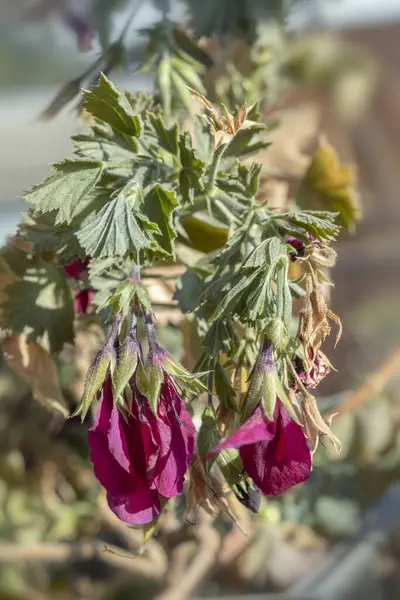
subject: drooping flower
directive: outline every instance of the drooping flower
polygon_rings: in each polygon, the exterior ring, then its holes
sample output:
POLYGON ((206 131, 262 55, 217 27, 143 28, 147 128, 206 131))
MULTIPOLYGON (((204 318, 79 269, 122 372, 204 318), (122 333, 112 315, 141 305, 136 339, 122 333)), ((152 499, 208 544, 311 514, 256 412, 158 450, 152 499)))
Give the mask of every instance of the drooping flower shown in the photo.
MULTIPOLYGON (((87 314, 87 313, 94 298, 96 293, 94 289, 87 287, 73 290, 74 304, 74 309, 76 315, 87 314)), ((80 281, 87 270, 88 265, 90 261, 90 257, 85 260, 76 259, 63 267, 65 272, 69 278, 78 281, 80 281)))
POLYGON ((306 480, 311 473, 311 454, 308 440, 300 421, 299 412, 287 395, 279 378, 273 356, 271 342, 266 338, 254 368, 248 391, 242 409, 242 425, 210 453, 216 454, 227 449, 234 448, 238 449, 243 466, 255 485, 264 495, 278 495, 293 486, 306 480))
POLYGON ((69 278, 76 279, 77 281, 81 276, 86 270, 89 262, 89 258, 84 261, 80 259, 75 259, 70 263, 64 266, 64 270, 69 278))
POLYGON ((122 412, 114 401, 111 380, 107 380, 104 386, 102 399, 95 421, 88 434, 89 444, 91 448, 91 459, 96 477, 106 489, 109 506, 120 519, 131 524, 144 524, 153 521, 160 513, 163 498, 170 498, 180 493, 183 489, 184 477, 192 457, 194 449, 195 428, 184 402, 178 393, 172 379, 166 374, 161 389, 156 417, 153 413, 147 399, 132 385, 133 398, 128 409, 122 412))
POLYGON ((80 315, 86 315, 94 298, 96 293, 94 289, 88 288, 80 290, 74 290, 74 310, 75 314, 80 315))
POLYGON ((264 495, 271 496, 279 495, 291 487, 308 479, 311 471, 311 455, 308 442, 301 426, 293 420, 285 406, 278 399, 275 406, 273 421, 264 414, 261 404, 256 407, 252 415, 233 433, 213 450, 213 454, 229 448, 237 448, 246 471, 256 485, 264 495))

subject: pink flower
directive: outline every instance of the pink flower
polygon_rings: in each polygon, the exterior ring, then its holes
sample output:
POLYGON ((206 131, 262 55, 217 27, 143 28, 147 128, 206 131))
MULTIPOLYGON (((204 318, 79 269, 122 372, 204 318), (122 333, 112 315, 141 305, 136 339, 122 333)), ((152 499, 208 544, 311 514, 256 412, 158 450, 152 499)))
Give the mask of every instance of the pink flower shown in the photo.
MULTIPOLYGON (((83 288, 73 290, 74 304, 74 310, 75 314, 87 314, 89 308, 94 298, 96 291, 90 288, 83 287, 83 288)), ((86 260, 76 259, 63 267, 68 278, 77 280, 77 281, 81 280, 87 269, 90 259, 89 257, 86 260)))
POLYGON ((171 378, 165 373, 157 408, 158 419, 152 412, 146 398, 133 386, 132 390, 134 395, 128 414, 122 414, 114 402, 111 381, 107 380, 104 386, 102 399, 95 421, 88 434, 88 439, 91 450, 91 459, 96 477, 106 489, 109 506, 121 520, 133 524, 149 523, 161 513, 160 499, 174 497, 183 490, 184 477, 192 457, 194 449, 195 428, 183 400, 179 395, 171 378))
POLYGON ((89 261, 89 258, 84 261, 80 259, 75 259, 70 263, 64 266, 64 270, 69 278, 74 279, 80 279, 81 275, 86 271, 89 261))
POLYGON ((274 412, 274 420, 268 419, 264 413, 260 403, 255 409, 251 416, 233 433, 213 450, 212 455, 228 448, 239 448, 243 466, 257 487, 261 490, 264 495, 271 496, 279 495, 291 487, 308 479, 311 471, 311 455, 308 442, 301 426, 294 421, 279 399, 277 399, 274 412))
POLYGON ((75 314, 81 315, 82 314, 86 315, 91 304, 96 294, 95 290, 87 288, 87 289, 78 290, 74 290, 74 310, 75 314))

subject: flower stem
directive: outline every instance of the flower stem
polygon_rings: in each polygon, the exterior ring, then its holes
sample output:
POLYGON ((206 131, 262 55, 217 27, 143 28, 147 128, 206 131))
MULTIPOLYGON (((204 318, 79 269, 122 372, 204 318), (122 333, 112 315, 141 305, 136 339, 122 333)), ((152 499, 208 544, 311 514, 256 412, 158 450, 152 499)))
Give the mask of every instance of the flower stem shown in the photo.
POLYGON ((297 373, 290 359, 286 359, 287 364, 289 367, 293 376, 297 383, 304 397, 307 397, 309 394, 297 373))
POLYGON ((145 322, 147 338, 148 339, 149 351, 150 354, 154 354, 159 348, 158 340, 150 311, 146 311, 145 316, 145 322))
POLYGON ((208 389, 208 405, 211 406, 213 405, 212 401, 212 397, 214 373, 214 368, 215 360, 214 356, 211 356, 209 362, 209 366, 208 381, 207 385, 208 389))
POLYGON ((207 185, 206 184, 206 189, 209 193, 213 190, 218 172, 220 161, 227 146, 226 145, 222 145, 214 152, 212 162, 210 168, 207 185))

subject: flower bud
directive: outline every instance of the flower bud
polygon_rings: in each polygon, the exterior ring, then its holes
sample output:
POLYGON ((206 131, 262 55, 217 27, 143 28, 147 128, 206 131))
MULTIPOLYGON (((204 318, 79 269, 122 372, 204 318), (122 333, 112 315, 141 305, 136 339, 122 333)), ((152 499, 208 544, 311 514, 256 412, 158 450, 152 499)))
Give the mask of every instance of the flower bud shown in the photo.
POLYGON ((92 402, 104 384, 109 369, 113 370, 116 360, 116 354, 114 344, 117 337, 120 321, 119 315, 115 320, 108 338, 103 347, 99 349, 91 365, 88 370, 85 381, 83 394, 80 402, 77 408, 71 416, 72 417, 80 415, 82 423, 86 416, 92 402))
POLYGON ((128 333, 122 345, 116 367, 112 375, 113 391, 116 402, 123 394, 125 389, 135 372, 137 367, 139 354, 139 345, 133 328, 128 333))

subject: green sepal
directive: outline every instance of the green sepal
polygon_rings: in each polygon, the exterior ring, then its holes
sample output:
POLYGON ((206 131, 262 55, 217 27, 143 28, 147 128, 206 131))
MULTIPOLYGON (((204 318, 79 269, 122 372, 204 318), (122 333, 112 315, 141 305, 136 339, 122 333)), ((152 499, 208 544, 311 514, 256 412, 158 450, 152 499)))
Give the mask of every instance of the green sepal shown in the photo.
POLYGON ((138 343, 133 334, 129 332, 123 343, 116 366, 113 372, 112 378, 114 397, 116 403, 123 394, 127 385, 129 384, 130 380, 135 372, 138 363, 139 349, 138 343))
POLYGON ((225 369, 218 360, 216 364, 214 371, 214 384, 216 392, 220 402, 224 407, 234 411, 234 412, 238 412, 238 408, 236 400, 236 395, 234 390, 230 382, 227 374, 225 369))
POLYGON ((262 388, 262 398, 261 396, 262 406, 265 414, 270 421, 274 421, 274 414, 277 398, 275 380, 277 377, 276 373, 270 373, 264 377, 262 388))
POLYGON ((112 372, 116 361, 116 356, 114 348, 108 343, 98 351, 94 360, 88 370, 85 381, 83 394, 80 403, 70 418, 80 415, 82 423, 84 421, 92 402, 102 387, 107 376, 110 367, 112 372))
POLYGON ((148 372, 147 388, 145 394, 148 400, 151 409, 154 415, 158 418, 158 403, 160 395, 161 388, 164 381, 164 375, 162 367, 159 365, 149 365, 148 372))
POLYGON ((185 384, 185 389, 193 393, 197 393, 201 391, 207 391, 207 386, 202 383, 198 378, 209 374, 206 372, 193 374, 184 368, 181 364, 174 360, 172 356, 167 353, 162 360, 162 367, 169 375, 178 380, 178 382, 185 384))
POLYGON ((292 419, 298 424, 302 427, 302 424, 298 416, 290 399, 287 394, 277 373, 275 375, 275 385, 276 395, 288 411, 292 419))
POLYGON ((285 325, 282 319, 278 317, 274 317, 268 322, 264 331, 265 337, 270 340, 274 348, 282 350, 287 347, 288 340, 285 325))
POLYGON ((134 302, 137 301, 143 310, 149 310, 151 307, 151 301, 146 288, 141 281, 136 281, 133 279, 126 279, 118 285, 114 293, 110 296, 108 296, 104 303, 103 308, 110 305, 113 307, 114 314, 120 313, 124 316, 128 315, 134 302))
POLYGON ((208 458, 208 454, 217 446, 220 440, 216 419, 215 408, 211 405, 207 405, 204 410, 201 419, 201 424, 197 438, 197 447, 198 453, 205 464, 205 468, 208 472, 217 458, 216 456, 208 458))

